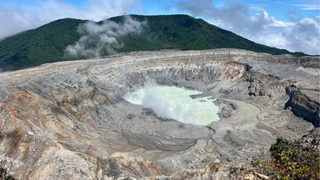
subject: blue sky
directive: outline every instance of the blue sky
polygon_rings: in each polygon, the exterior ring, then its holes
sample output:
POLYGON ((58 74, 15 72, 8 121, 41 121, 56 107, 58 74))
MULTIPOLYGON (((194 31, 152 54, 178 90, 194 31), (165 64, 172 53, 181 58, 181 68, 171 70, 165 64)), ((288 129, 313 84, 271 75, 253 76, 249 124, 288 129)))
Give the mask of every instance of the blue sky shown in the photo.
POLYGON ((195 17, 204 19, 208 22, 223 28, 234 32, 246 38, 265 45, 287 49, 291 51, 300 51, 311 54, 319 54, 319 36, 320 30, 319 19, 319 0, 244 0, 240 1, 232 0, 0 0, 0 38, 8 36, 17 33, 21 31, 35 28, 54 20, 67 17, 99 21, 114 16, 133 13, 146 15, 169 14, 188 14, 195 17))
MULTIPOLYGON (((290 11, 294 11, 299 12, 302 16, 307 17, 312 17, 319 16, 319 0, 241 0, 238 2, 241 2, 249 7, 250 7, 252 14, 258 13, 262 11, 266 11, 273 16, 278 19, 283 20, 288 20, 286 13, 290 11)), ((183 0, 141 0, 140 2, 145 11, 140 12, 132 11, 129 13, 136 13, 149 15, 166 14, 178 14, 180 13, 189 14, 176 8, 176 5, 183 0)), ((13 6, 18 6, 22 8, 29 9, 42 6, 41 5, 40 1, 45 2, 44 0, 0 0, 0 4, 1 3, 8 7, 13 6)), ((84 10, 88 0, 60 0, 60 1, 71 5, 81 10, 84 10)), ((213 4, 222 9, 227 0, 212 0, 213 4)))
MULTIPOLYGON (((277 19, 286 20, 288 19, 286 13, 286 12, 291 11, 295 11, 299 12, 302 16, 307 17, 312 17, 319 16, 319 0, 242 0, 241 2, 249 7, 250 7, 251 13, 254 14, 258 13, 262 11, 266 11, 277 19)), ((146 10, 146 14, 154 15, 155 14, 166 14, 187 13, 189 12, 184 12, 176 8, 176 4, 182 0, 142 0, 142 5, 146 10)), ((222 8, 227 1, 228 0, 212 0, 213 4, 218 8, 222 8)))

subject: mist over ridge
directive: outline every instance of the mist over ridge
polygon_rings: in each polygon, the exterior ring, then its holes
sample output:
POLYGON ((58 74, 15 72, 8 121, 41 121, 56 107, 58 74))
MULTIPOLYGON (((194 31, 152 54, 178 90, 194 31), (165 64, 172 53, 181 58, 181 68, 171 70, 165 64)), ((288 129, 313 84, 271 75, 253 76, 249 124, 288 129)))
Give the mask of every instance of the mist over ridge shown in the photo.
POLYGON ((130 33, 136 34, 138 35, 143 32, 147 25, 147 21, 142 21, 142 22, 134 20, 130 15, 126 15, 128 16, 124 16, 124 21, 117 23, 109 20, 105 20, 98 24, 94 22, 90 21, 83 24, 79 25, 77 32, 81 35, 80 39, 72 45, 67 46, 65 50, 65 55, 73 58, 82 57, 98 57, 102 55, 109 54, 113 54, 117 53, 117 50, 123 47, 124 43, 117 38, 125 36, 130 33))
POLYGON ((194 50, 199 50, 223 48, 235 48, 278 55, 281 54, 291 54, 298 57, 306 55, 303 53, 293 53, 283 49, 279 49, 255 43, 238 35, 210 24, 201 19, 197 19, 187 15, 159 15, 157 16, 128 15, 114 17, 104 21, 96 22, 74 19, 61 19, 50 23, 33 30, 30 30, 5 39, 0 42, 0 68, 4 71, 21 69, 40 65, 46 63, 69 60, 93 58, 99 56, 107 56, 115 53, 135 51, 149 51, 167 49, 194 50))
POLYGON ((38 179, 163 180, 262 179, 317 179, 320 175, 320 37, 320 0, 271 1, 267 0, 119 0, 0 0, 0 175, 0 179, 38 179), (288 146, 292 141, 293 149, 288 146))

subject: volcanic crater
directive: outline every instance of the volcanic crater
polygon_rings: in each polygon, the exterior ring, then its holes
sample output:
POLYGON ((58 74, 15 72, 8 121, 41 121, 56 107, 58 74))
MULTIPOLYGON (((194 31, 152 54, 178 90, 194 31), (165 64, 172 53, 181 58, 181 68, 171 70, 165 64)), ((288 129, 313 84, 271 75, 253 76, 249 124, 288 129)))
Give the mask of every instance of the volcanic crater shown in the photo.
POLYGON ((0 163, 16 177, 22 179, 109 179, 147 179, 158 178, 181 179, 202 177, 206 178, 227 179, 227 166, 239 166, 255 155, 267 153, 278 136, 293 140, 301 137, 319 126, 319 57, 303 57, 297 58, 290 55, 273 55, 235 49, 217 49, 198 51, 183 51, 173 50, 163 51, 122 53, 108 57, 86 60, 59 62, 23 70, 0 73, 0 100, 1 105, 0 128, 0 163), (125 95, 147 86, 150 81, 156 86, 176 87, 200 92, 189 96, 191 100, 212 101, 218 108, 218 118, 207 124, 184 123, 171 118, 162 118, 154 109, 131 103, 125 99, 125 95), (210 169, 212 163, 219 164, 219 171, 210 169))

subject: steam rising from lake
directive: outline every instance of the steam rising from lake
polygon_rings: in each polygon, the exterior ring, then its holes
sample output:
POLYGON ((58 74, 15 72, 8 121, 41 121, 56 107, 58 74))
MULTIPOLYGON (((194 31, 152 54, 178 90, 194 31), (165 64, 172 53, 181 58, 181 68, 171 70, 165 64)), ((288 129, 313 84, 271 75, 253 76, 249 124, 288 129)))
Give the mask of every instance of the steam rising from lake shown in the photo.
POLYGON ((123 98, 133 104, 140 105, 146 108, 151 108, 159 117, 167 119, 174 119, 184 123, 187 123, 199 125, 207 125, 214 121, 219 120, 218 114, 218 107, 213 103, 214 99, 208 99, 211 97, 198 98, 192 99, 190 95, 202 94, 198 91, 194 91, 176 87, 166 86, 146 86, 135 91, 131 93, 127 93, 123 98))

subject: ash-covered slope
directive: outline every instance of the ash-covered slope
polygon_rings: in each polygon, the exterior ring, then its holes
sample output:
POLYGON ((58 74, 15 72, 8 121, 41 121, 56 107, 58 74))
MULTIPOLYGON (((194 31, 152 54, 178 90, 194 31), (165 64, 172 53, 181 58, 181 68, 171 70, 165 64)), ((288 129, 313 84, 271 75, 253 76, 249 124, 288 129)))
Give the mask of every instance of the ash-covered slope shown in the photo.
POLYGON ((313 123, 319 121, 319 116, 309 114, 319 114, 319 69, 314 67, 319 62, 319 58, 307 57, 299 59, 289 55, 275 56, 234 49, 220 49, 203 51, 178 51, 134 52, 101 59, 63 62, 47 64, 34 68, 0 74, 1 81, 0 102, 0 163, 19 179, 138 179, 157 178, 182 179, 203 177, 203 179, 228 179, 228 165, 239 166, 254 155, 266 152, 279 136, 291 139, 296 139, 314 129, 313 123), (142 86, 150 79, 161 85, 176 86, 204 92, 192 98, 205 96, 219 99, 215 102, 221 111, 221 119, 206 126, 186 124, 173 120, 165 120, 158 118, 152 110, 131 104, 123 99, 124 94, 142 86))
POLYGON ((292 53, 286 50, 270 47, 255 43, 233 33, 219 28, 206 22, 201 19, 196 19, 187 15, 149 16, 133 15, 129 17, 125 16, 114 17, 104 21, 95 22, 73 19, 63 19, 54 21, 36 29, 27 31, 0 41, 0 68, 2 71, 15 70, 40 65, 46 63, 69 60, 82 59, 113 54, 119 52, 139 51, 169 49, 198 50, 220 48, 235 48, 267 53, 274 54, 292 54, 298 56, 303 56, 303 53, 292 53))

